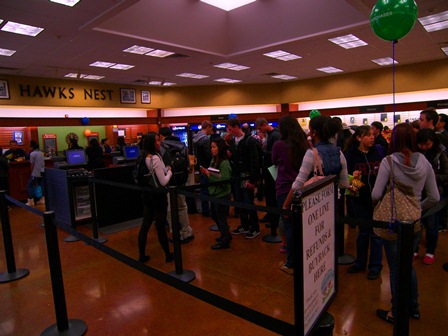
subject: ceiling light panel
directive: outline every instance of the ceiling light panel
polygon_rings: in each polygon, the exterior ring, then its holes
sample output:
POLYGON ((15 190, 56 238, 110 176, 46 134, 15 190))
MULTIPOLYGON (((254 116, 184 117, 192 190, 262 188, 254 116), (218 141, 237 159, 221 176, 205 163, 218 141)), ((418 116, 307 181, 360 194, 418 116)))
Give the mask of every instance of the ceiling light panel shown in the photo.
POLYGON ((281 75, 275 75, 270 77, 275 78, 285 80, 297 79, 297 77, 283 74, 279 74, 281 75))
POLYGON ((232 83, 238 83, 243 81, 240 80, 225 78, 221 78, 213 80, 217 82, 232 83))
POLYGON ((349 49, 363 46, 368 45, 365 41, 361 40, 357 37, 351 34, 347 35, 329 39, 329 41, 334 43, 346 49, 349 49))
POLYGON ((255 0, 200 0, 200 1, 226 11, 230 11, 232 10, 248 4, 257 1, 255 0))
POLYGON ((150 48, 142 46, 135 45, 133 46, 123 50, 123 52, 133 53, 135 54, 139 54, 143 55, 148 53, 154 50, 153 48, 150 48))
POLYGON ((220 63, 222 64, 214 65, 214 67, 226 69, 235 71, 239 71, 249 69, 251 68, 246 66, 230 63, 220 63))
POLYGON ((418 20, 427 31, 430 32, 436 31, 448 28, 448 11, 445 11, 440 13, 420 18, 418 20))
POLYGON ((105 62, 101 61, 97 61, 95 62, 90 64, 89 66, 105 68, 108 68, 116 64, 116 63, 105 62))
POLYGON ((115 64, 110 67, 111 69, 124 70, 128 70, 135 67, 134 65, 120 64, 115 64))
POLYGON ((0 55, 3 56, 11 56, 17 51, 15 50, 4 49, 0 48, 0 55))
POLYGON ((174 54, 174 52, 167 51, 158 49, 157 49, 150 52, 145 54, 145 55, 149 56, 162 58, 167 57, 174 54))
POLYGON ((197 79, 202 79, 207 78, 210 76, 197 74, 191 73, 180 73, 182 74, 178 74, 175 76, 181 77, 197 79))
POLYGON ((316 70, 327 73, 334 73, 343 72, 343 70, 333 67, 330 66, 328 67, 317 68, 316 70))
POLYGON ((264 55, 268 57, 269 57, 284 61, 289 61, 302 58, 302 57, 288 52, 281 50, 263 54, 264 55))
POLYGON ((386 66, 390 65, 394 63, 394 64, 398 64, 398 63, 395 59, 395 61, 391 58, 389 57, 384 58, 374 59, 371 61, 381 66, 386 66))
POLYGON ((448 45, 447 47, 441 48, 444 53, 448 56, 448 45))
POLYGON ((75 6, 79 1, 80 3, 80 0, 50 0, 50 2, 58 3, 63 5, 71 7, 75 6))
POLYGON ((10 21, 4 25, 1 29, 3 31, 19 34, 21 35, 32 36, 34 37, 44 30, 44 28, 37 27, 18 23, 10 21))

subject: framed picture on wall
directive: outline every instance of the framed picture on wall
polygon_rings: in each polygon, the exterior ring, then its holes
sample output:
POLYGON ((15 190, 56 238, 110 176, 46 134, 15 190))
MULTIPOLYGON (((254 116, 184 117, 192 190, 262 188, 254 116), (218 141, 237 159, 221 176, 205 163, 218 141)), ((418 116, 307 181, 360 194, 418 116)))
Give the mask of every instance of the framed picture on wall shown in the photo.
POLYGON ((0 99, 8 99, 10 98, 9 91, 8 81, 6 80, 0 80, 0 99))
POLYGON ((150 91, 141 91, 141 103, 151 104, 151 100, 150 91))
POLYGON ((131 104, 136 103, 136 91, 133 89, 120 89, 120 99, 121 103, 127 103, 131 104))

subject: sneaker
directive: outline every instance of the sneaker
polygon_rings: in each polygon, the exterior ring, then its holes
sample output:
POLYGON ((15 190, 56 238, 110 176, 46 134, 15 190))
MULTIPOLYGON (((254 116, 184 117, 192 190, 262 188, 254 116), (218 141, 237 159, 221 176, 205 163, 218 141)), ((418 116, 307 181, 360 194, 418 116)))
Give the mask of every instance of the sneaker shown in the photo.
POLYGON ((285 245, 281 245, 279 251, 281 253, 286 253, 287 252, 286 247, 285 245))
POLYGON ((381 272, 373 270, 371 270, 368 272, 367 279, 370 280, 374 280, 378 279, 378 276, 379 278, 381 272))
POLYGON ((194 235, 190 235, 192 236, 185 237, 182 241, 181 239, 181 243, 186 244, 190 242, 195 238, 194 235))
POLYGON ((288 267, 285 262, 280 262, 280 266, 279 264, 280 270, 281 270, 290 275, 293 275, 294 273, 294 268, 292 267, 288 267))
POLYGON ((423 259, 423 261, 422 259, 423 264, 428 265, 432 265, 435 261, 435 257, 432 255, 427 254, 423 259))
POLYGON ((359 267, 355 265, 352 265, 352 266, 348 268, 347 273, 351 274, 360 273, 358 272, 363 272, 364 270, 364 269, 359 267))
POLYGON ((260 232, 258 231, 254 231, 256 230, 249 232, 248 232, 245 237, 247 239, 252 239, 258 236, 259 234, 260 236, 260 232))
POLYGON ((245 229, 241 226, 239 226, 234 230, 230 232, 235 235, 244 234, 246 234, 250 231, 245 229))
POLYGON ((411 261, 415 262, 416 261, 418 257, 418 253, 414 252, 413 256, 413 260, 411 261))

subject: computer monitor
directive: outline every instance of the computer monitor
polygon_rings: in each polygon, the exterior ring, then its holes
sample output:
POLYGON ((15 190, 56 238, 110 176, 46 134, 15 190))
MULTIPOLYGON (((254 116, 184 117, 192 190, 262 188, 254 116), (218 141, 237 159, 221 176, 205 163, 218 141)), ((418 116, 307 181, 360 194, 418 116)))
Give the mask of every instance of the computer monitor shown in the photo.
POLYGON ((85 154, 84 149, 73 149, 71 150, 67 150, 66 155, 66 159, 68 164, 71 165, 75 165, 86 164, 87 162, 85 154))
POLYGON ((134 145, 135 146, 124 146, 123 154, 126 160, 128 160, 137 159, 139 155, 139 147, 134 145))

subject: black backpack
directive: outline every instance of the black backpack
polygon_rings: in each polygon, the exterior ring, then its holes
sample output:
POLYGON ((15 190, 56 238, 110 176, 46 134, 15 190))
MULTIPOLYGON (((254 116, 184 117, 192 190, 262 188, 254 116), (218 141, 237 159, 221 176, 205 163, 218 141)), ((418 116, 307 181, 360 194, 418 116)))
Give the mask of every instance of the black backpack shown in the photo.
POLYGON ((164 163, 167 166, 171 166, 172 172, 173 174, 170 180, 169 184, 173 186, 177 186, 185 184, 188 179, 189 168, 190 162, 188 155, 188 150, 184 143, 179 141, 171 140, 164 140, 161 144, 160 152, 164 163))
POLYGON ((136 166, 132 173, 135 184, 142 186, 148 186, 149 184, 150 173, 148 168, 146 164, 146 154, 142 155, 140 155, 137 160, 136 166))

